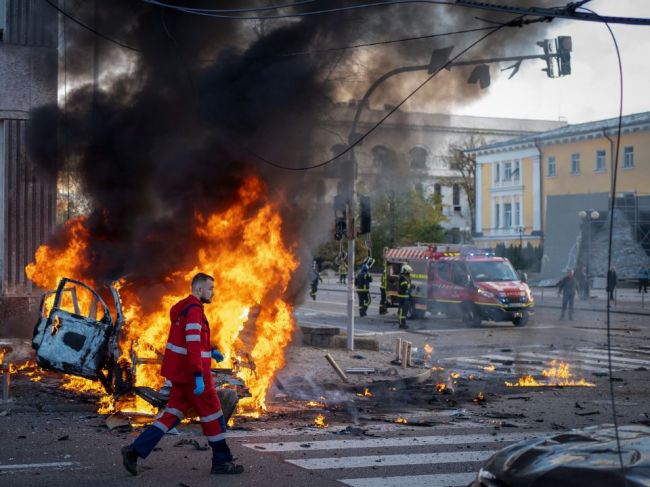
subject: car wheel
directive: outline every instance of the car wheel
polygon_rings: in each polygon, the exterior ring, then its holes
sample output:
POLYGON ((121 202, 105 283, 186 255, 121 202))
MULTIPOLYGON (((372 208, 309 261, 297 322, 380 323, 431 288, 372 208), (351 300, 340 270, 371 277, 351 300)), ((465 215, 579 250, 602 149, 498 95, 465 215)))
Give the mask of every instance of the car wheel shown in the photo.
POLYGON ((512 321, 515 327, 521 327, 525 326, 528 322, 529 318, 529 314, 526 310, 522 315, 521 317, 514 318, 512 321))
POLYGON ((481 324, 481 318, 475 305, 467 303, 463 306, 462 315, 463 322, 467 325, 471 327, 479 327, 481 324))

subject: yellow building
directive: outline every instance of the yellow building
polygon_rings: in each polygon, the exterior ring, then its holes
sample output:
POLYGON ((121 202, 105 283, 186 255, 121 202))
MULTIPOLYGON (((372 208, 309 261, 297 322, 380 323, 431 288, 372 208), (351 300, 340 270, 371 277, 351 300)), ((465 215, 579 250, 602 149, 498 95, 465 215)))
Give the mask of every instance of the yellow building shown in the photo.
MULTIPOLYGON (((612 168, 616 149, 619 119, 615 118, 563 127, 549 131, 480 147, 467 152, 476 155, 476 189, 475 242, 492 247, 501 242, 508 244, 543 244, 548 235, 546 226, 549 212, 549 202, 557 208, 553 211, 565 212, 570 218, 577 219, 578 209, 594 208, 607 210, 613 175, 612 168)), ((650 112, 645 112, 622 117, 616 190, 616 196, 649 194, 650 190, 650 112)), ((566 231, 574 232, 569 218, 566 231)), ((563 231, 554 224, 553 231, 563 231)))

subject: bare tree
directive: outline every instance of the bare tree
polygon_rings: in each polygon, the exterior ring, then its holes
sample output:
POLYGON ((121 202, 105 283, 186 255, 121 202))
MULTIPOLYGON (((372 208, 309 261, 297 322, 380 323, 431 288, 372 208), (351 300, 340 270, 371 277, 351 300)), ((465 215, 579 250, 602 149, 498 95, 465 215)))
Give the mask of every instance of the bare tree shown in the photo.
POLYGON ((476 228, 474 219, 475 213, 475 201, 476 161, 475 154, 469 154, 465 151, 485 145, 485 141, 484 137, 473 134, 457 143, 451 143, 448 149, 448 153, 444 158, 450 168, 459 172, 459 177, 457 181, 464 190, 468 200, 468 205, 470 212, 472 231, 476 228))

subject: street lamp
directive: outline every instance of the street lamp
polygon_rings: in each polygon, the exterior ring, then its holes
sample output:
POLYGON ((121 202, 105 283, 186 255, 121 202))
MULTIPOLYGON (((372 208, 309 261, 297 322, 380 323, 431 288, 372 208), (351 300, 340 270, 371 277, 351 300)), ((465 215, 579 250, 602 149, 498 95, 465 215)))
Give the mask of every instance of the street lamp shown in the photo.
POLYGON ((586 267, 585 278, 585 296, 589 298, 589 277, 591 273, 590 263, 591 257, 591 225, 592 221, 598 220, 600 216, 599 212, 593 209, 589 209, 587 210, 582 210, 577 213, 579 217, 587 229, 587 253, 585 267, 586 267))

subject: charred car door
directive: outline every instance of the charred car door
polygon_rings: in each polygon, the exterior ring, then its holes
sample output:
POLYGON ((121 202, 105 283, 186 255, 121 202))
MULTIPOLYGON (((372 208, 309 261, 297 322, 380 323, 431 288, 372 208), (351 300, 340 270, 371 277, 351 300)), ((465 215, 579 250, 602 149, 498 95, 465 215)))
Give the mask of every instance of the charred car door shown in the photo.
POLYGON ((40 367, 93 379, 102 379, 101 373, 109 348, 109 343, 114 330, 113 320, 106 304, 96 291, 81 282, 64 277, 60 282, 57 290, 45 294, 41 302, 40 316, 34 332, 33 347, 36 351, 36 361, 40 367))

